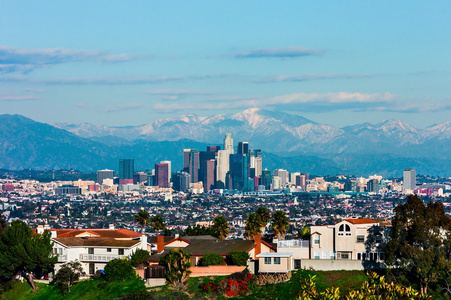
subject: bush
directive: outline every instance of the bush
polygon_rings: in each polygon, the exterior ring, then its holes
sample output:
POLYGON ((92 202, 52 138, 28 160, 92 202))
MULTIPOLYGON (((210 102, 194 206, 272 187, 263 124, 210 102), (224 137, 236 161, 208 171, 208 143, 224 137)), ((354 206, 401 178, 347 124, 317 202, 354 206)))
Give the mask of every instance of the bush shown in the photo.
POLYGON ((128 260, 118 258, 110 261, 106 264, 105 269, 105 275, 107 280, 110 281, 123 281, 136 278, 136 273, 131 264, 128 260))
POLYGON ((137 249, 136 251, 132 252, 130 261, 133 267, 138 268, 136 267, 144 268, 146 264, 147 260, 149 256, 149 252, 147 250, 141 249, 137 249))
POLYGON ((224 260, 224 258, 218 254, 214 253, 205 253, 201 260, 201 265, 203 266, 216 265, 220 265, 224 260))
POLYGON ((54 277, 52 284, 60 288, 63 294, 70 293, 70 288, 79 280, 80 276, 84 273, 81 263, 78 261, 74 261, 63 264, 54 277))
POLYGON ((245 251, 231 251, 227 257, 227 264, 229 265, 246 266, 247 264, 247 262, 250 258, 249 254, 245 251))

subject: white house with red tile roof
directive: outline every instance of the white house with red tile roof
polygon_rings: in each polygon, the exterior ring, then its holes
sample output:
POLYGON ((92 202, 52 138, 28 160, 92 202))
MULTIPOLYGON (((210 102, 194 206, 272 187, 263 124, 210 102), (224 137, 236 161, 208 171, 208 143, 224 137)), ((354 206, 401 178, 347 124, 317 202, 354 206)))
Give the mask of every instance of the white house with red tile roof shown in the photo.
POLYGON ((63 263, 77 260, 81 262, 83 269, 86 274, 93 274, 98 270, 103 269, 108 261, 115 259, 129 256, 138 249, 147 249, 147 237, 143 234, 125 229, 116 229, 111 224, 109 229, 51 229, 38 226, 36 232, 42 234, 46 228, 52 232, 52 241, 54 242, 53 253, 58 255, 58 261, 54 268, 56 272, 63 263))

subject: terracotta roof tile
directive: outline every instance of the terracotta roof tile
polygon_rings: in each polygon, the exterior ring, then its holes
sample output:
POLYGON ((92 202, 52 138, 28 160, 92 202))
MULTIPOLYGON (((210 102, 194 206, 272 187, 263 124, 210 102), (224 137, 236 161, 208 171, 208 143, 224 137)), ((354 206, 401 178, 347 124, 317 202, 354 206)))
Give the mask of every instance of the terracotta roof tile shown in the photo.
POLYGON ((141 242, 138 240, 117 240, 113 238, 77 238, 69 237, 67 238, 55 238, 54 240, 66 246, 71 247, 116 247, 129 248, 141 242))
POLYGON ((346 221, 352 224, 364 224, 379 223, 379 222, 373 219, 367 218, 363 218, 359 219, 344 219, 344 221, 346 221))

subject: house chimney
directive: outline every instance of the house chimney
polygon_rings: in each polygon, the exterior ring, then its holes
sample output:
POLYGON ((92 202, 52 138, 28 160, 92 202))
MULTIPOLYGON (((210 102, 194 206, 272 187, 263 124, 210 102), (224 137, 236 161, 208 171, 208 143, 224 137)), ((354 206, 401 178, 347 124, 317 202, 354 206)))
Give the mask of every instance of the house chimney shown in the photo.
POLYGON ((115 228, 114 224, 110 224, 109 226, 109 230, 115 230, 115 228))
POLYGON ((255 259, 259 260, 258 259, 256 256, 261 253, 261 235, 255 235, 254 238, 254 243, 256 244, 255 251, 255 259))
POLYGON ((44 232, 46 230, 50 230, 50 226, 47 224, 45 224, 44 227, 44 232))
POLYGON ((157 253, 162 253, 164 250, 164 236, 159 235, 158 237, 157 235, 157 253))
POLYGON ((37 233, 39 234, 43 234, 44 233, 44 229, 43 225, 38 225, 37 229, 37 233))

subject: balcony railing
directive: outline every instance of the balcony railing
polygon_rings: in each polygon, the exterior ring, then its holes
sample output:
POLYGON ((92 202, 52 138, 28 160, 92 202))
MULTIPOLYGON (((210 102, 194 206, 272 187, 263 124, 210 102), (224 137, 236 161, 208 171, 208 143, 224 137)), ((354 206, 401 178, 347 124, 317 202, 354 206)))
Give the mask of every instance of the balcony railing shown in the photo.
POLYGON ((99 262, 107 262, 113 259, 125 257, 122 255, 116 255, 94 254, 81 254, 79 255, 79 259, 80 261, 99 262))
POLYGON ((282 241, 278 241, 278 248, 289 247, 294 247, 309 248, 310 246, 310 241, 308 240, 284 240, 282 241))

